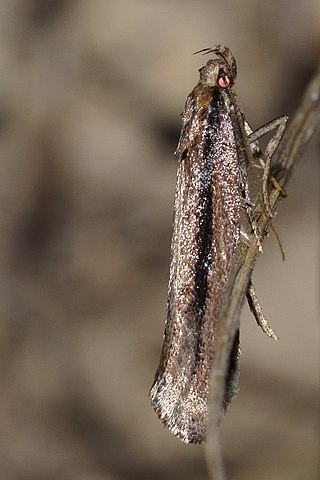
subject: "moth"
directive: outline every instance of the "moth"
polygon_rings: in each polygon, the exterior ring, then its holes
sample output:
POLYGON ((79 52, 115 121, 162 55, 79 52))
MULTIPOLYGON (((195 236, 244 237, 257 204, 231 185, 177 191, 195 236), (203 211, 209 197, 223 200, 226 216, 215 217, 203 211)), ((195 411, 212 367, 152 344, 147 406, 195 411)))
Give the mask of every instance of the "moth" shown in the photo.
MULTIPOLYGON (((240 242, 241 224, 241 211, 243 205, 254 235, 258 235, 252 212, 248 179, 248 167, 258 149, 257 138, 277 126, 276 141, 268 142, 266 163, 270 162, 271 155, 281 139, 287 118, 282 116, 256 132, 252 131, 238 105, 233 88, 237 74, 237 68, 235 58, 228 47, 217 45, 199 52, 216 55, 201 68, 199 81, 187 98, 182 118, 182 129, 175 155, 178 161, 177 181, 175 194, 170 273, 164 338, 159 365, 149 395, 151 403, 161 420, 178 438, 187 443, 199 443, 205 439, 208 410, 209 379, 215 352, 215 339, 223 301, 237 249, 240 242)), ((239 372, 239 335, 237 333, 231 354, 223 408, 225 409, 237 392, 239 372)), ((247 295, 252 309, 260 325, 272 336, 255 306, 257 300, 251 283, 247 295)))

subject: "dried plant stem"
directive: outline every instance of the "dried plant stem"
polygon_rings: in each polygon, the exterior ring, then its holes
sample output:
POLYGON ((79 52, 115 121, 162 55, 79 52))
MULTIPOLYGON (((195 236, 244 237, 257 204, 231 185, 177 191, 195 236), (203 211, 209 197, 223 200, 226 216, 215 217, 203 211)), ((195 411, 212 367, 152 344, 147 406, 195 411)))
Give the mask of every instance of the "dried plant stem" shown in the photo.
MULTIPOLYGON (((219 419, 221 415, 221 407, 223 403, 225 385, 230 354, 235 334, 239 326, 239 317, 259 248, 259 241, 254 235, 249 243, 241 244, 225 298, 229 300, 225 302, 217 336, 214 366, 212 373, 210 389, 212 393, 209 404, 209 422, 207 433, 206 455, 209 474, 212 480, 224 480, 225 476, 220 448, 219 429, 219 419)), ((303 96, 301 103, 288 127, 272 161, 271 173, 281 187, 285 189, 294 167, 301 155, 320 125, 320 63, 303 96)), ((255 211, 258 215, 257 226, 263 240, 270 224, 270 217, 266 215, 261 200, 257 203, 255 211)), ((271 211, 274 214, 281 196, 281 189, 270 185, 269 200, 271 211)))

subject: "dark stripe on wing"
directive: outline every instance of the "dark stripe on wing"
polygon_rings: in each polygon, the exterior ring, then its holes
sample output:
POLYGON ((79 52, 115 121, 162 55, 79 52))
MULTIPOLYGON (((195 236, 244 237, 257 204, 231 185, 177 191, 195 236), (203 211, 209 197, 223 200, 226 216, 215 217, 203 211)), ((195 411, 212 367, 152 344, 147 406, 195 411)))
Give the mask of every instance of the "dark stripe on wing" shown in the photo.
POLYGON ((212 125, 219 125, 219 108, 221 104, 221 97, 218 89, 213 89, 213 96, 208 114, 207 125, 208 125, 205 140, 203 155, 207 160, 201 173, 200 192, 199 196, 201 200, 199 207, 201 214, 197 239, 197 261, 195 267, 195 287, 194 298, 192 302, 192 309, 197 319, 197 346, 195 350, 195 359, 194 372, 202 358, 203 347, 202 334, 202 329, 208 292, 208 272, 212 262, 213 212, 212 206, 213 196, 213 190, 212 185, 213 181, 214 159, 213 152, 214 152, 216 132, 212 130, 212 125))

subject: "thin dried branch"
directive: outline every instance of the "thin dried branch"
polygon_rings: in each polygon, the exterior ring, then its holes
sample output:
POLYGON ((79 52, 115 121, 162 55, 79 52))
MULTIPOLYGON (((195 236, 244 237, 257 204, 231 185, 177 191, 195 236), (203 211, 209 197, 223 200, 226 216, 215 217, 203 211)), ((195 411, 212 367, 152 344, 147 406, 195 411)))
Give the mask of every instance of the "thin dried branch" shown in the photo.
MULTIPOLYGON (((249 243, 241 244, 227 293, 216 342, 215 364, 212 372, 211 385, 211 396, 209 406, 209 423, 207 433, 206 455, 209 473, 212 480, 224 480, 225 478, 220 446, 219 431, 219 421, 223 401, 230 354, 236 332, 239 327, 239 317, 259 248, 259 241, 254 235, 249 243)), ((320 125, 320 63, 303 96, 301 103, 288 127, 273 159, 271 173, 281 187, 286 188, 294 167, 320 125)), ((255 211, 258 216, 257 222, 262 241, 268 230, 271 219, 266 215, 262 199, 257 203, 255 211)), ((280 189, 271 184, 269 193, 270 211, 274 214, 282 194, 280 189)))

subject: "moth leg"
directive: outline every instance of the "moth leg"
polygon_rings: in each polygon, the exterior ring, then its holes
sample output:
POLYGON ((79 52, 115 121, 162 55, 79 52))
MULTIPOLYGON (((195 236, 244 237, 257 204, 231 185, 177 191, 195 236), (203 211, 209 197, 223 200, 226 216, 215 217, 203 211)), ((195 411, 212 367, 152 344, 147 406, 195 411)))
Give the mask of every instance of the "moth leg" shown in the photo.
POLYGON ((282 259, 282 261, 285 261, 285 251, 283 246, 279 235, 272 223, 273 222, 270 222, 270 226, 276 239, 276 241, 279 247, 281 253, 282 259))
MULTIPOLYGON (((254 150, 253 155, 259 150, 257 140, 274 129, 275 133, 268 143, 264 155, 265 161, 262 160, 262 154, 260 157, 260 162, 264 170, 262 178, 262 185, 263 199, 267 215, 271 218, 273 217, 269 200, 268 187, 268 182, 270 177, 276 189, 286 196, 285 192, 275 179, 270 176, 271 160, 273 154, 280 142, 284 132, 288 118, 287 116, 281 116, 276 119, 261 127, 248 135, 248 142, 253 145, 254 150)), ((248 124, 247 130, 249 133, 250 127, 248 124)))
POLYGON ((254 217, 253 212, 253 207, 251 202, 250 195, 249 185, 247 180, 245 176, 241 186, 243 199, 244 203, 243 207, 245 208, 250 225, 252 229, 252 231, 258 242, 258 248, 261 253, 262 251, 262 245, 260 239, 260 235, 258 229, 257 223, 254 217))
POLYGON ((240 230, 240 235, 241 239, 246 246, 249 247, 250 245, 250 236, 245 229, 241 225, 240 230))
MULTIPOLYGON (((271 121, 254 131, 253 132, 247 120, 246 123, 245 128, 248 136, 248 140, 249 144, 256 142, 259 138, 261 138, 268 133, 284 125, 282 132, 283 134, 288 117, 284 115, 280 116, 275 119, 271 121)), ((277 143, 273 151, 277 148, 278 144, 277 143)))
MULTIPOLYGON (((274 187, 283 197, 287 197, 287 195, 284 189, 283 188, 271 174, 269 178, 269 179, 272 183, 274 187)), ((263 169, 265 169, 265 163, 262 157, 260 157, 259 160, 260 164, 263 169)))
POLYGON ((262 311, 262 309, 257 297, 255 289, 251 280, 250 280, 246 294, 247 300, 251 311, 255 318, 258 325, 263 331, 266 334, 271 338, 278 341, 278 337, 275 334, 272 329, 269 325, 262 311))

